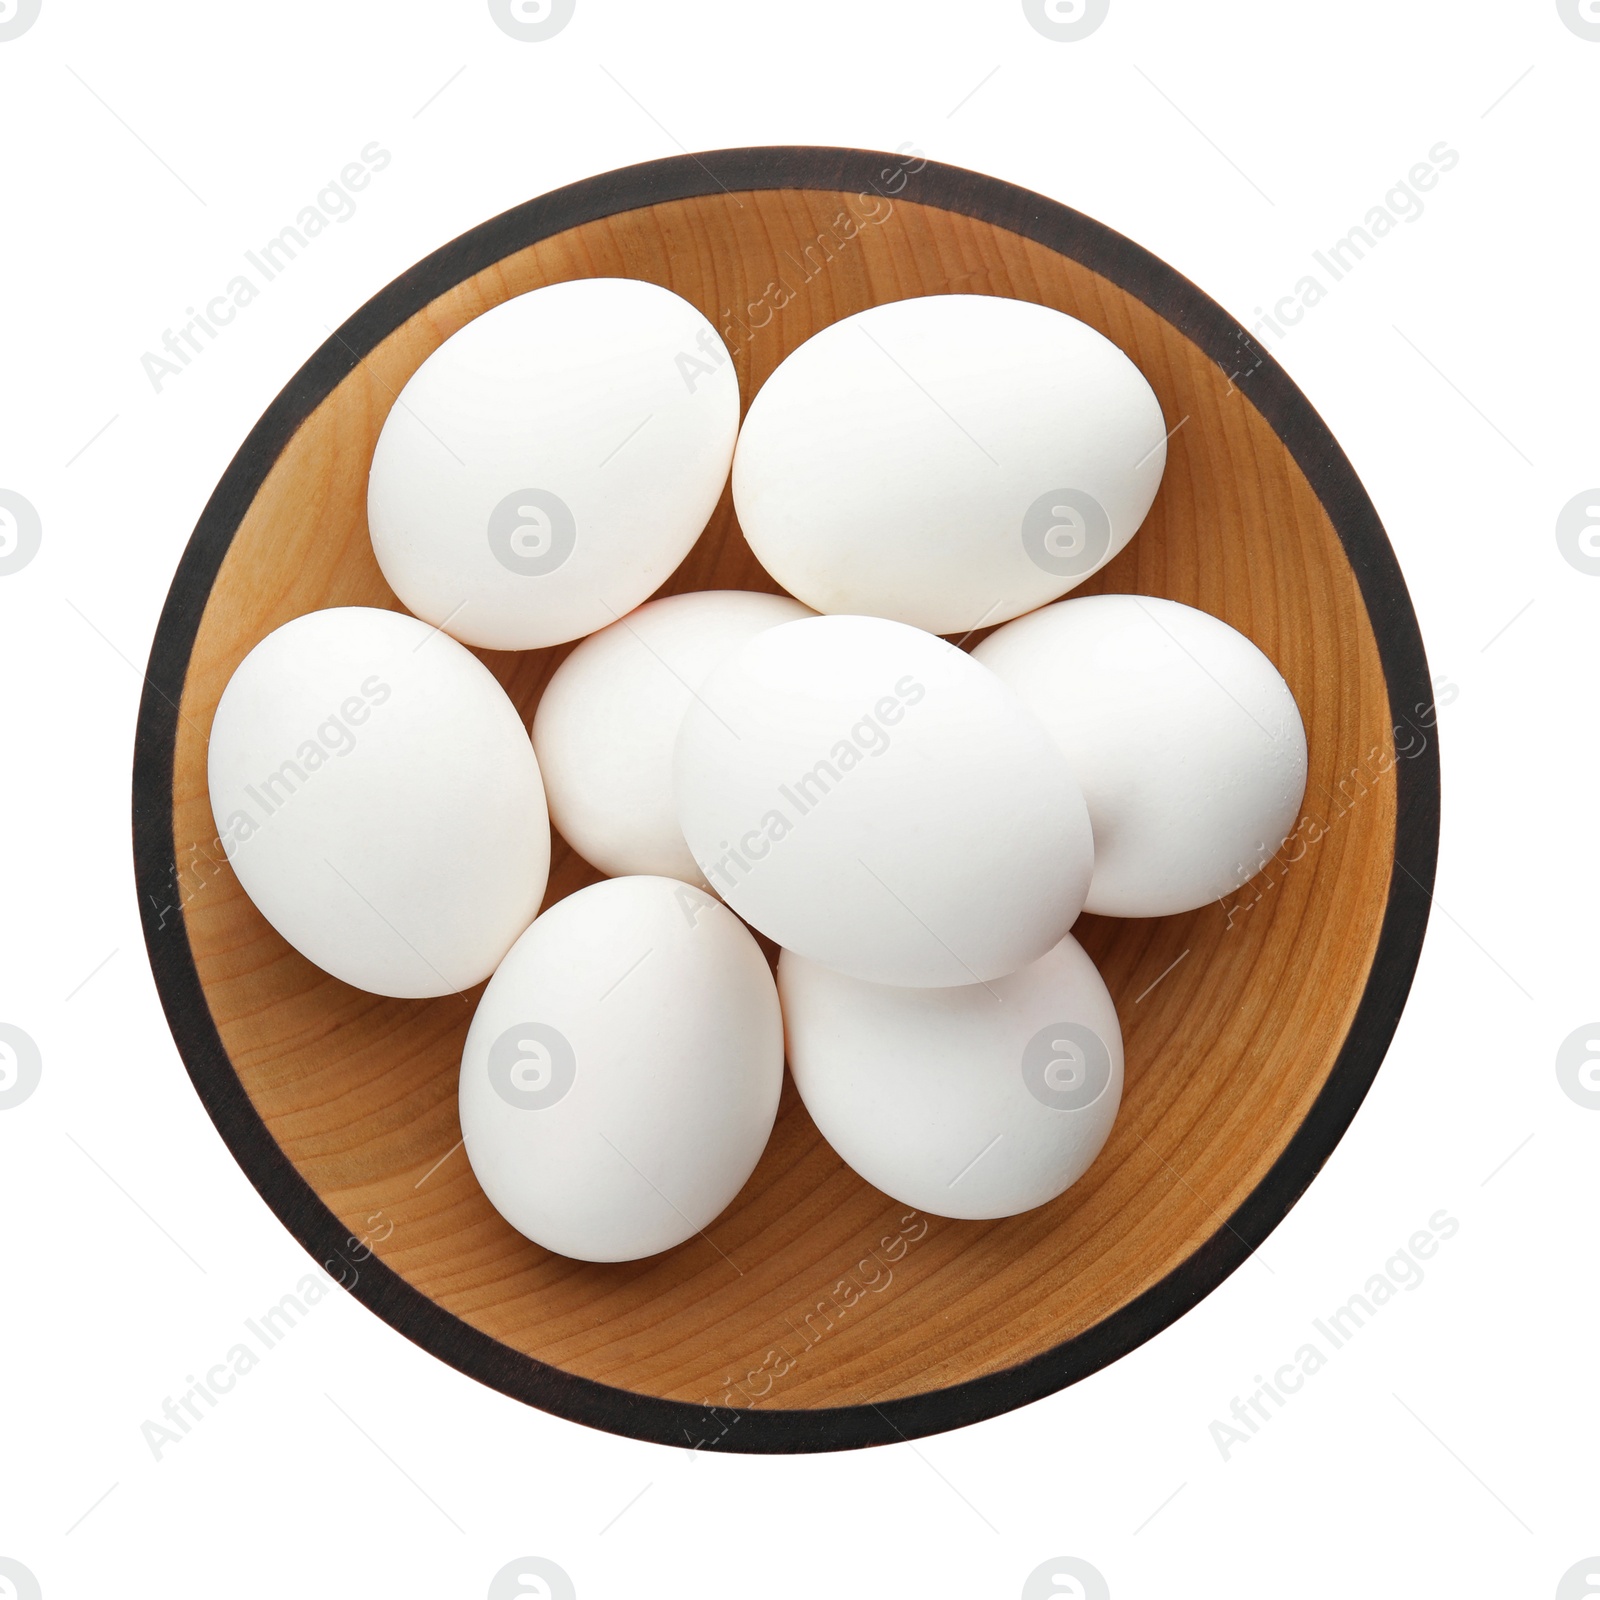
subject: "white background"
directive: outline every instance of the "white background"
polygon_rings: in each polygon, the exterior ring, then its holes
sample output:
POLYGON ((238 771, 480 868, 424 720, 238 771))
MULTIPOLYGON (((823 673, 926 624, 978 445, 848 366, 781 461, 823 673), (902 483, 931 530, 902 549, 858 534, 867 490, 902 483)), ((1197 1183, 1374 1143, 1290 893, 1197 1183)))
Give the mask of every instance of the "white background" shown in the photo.
POLYGON ((1059 1554, 1092 1561, 1115 1597, 1554 1596, 1565 1571, 1600 1551, 1595 1205, 1600 1116, 1562 1093, 1553 1066, 1560 1041, 1600 1012, 1595 972, 1596 619, 1600 581, 1561 558, 1557 512, 1600 478, 1594 181, 1600 49, 1564 25, 1556 4, 1119 0, 1092 38, 1057 44, 1031 27, 1020 5, 579 1, 573 23, 548 43, 517 43, 477 4, 128 5, 46 0, 38 23, 0 48, 0 486, 27 496, 43 518, 38 558, 0 583, 1 1020, 28 1031, 44 1056, 38 1092, 0 1116, 0 1553, 27 1564, 46 1596, 482 1596, 504 1563, 531 1553, 559 1562, 581 1596, 1019 1596, 1030 1571, 1059 1554), (1273 349, 1349 452, 1397 547, 1443 695, 1444 838, 1435 914, 1413 996, 1377 1084, 1322 1175, 1254 1259, 1182 1321, 1109 1370, 1016 1414, 912 1445, 809 1458, 712 1457, 616 1439, 519 1406, 433 1360, 344 1294, 332 1295, 180 1445, 154 1461, 139 1428, 311 1265, 230 1159, 190 1086, 158 1008, 138 925, 126 818, 139 678, 166 588, 205 499, 254 420, 332 328, 423 254, 498 211, 586 175, 683 150, 782 142, 915 148, 1064 200, 1146 245, 1251 324, 1442 139, 1462 158, 1406 222, 1273 349), (158 395, 139 362, 372 139, 394 154, 348 221, 332 227, 158 395), (1226 1462, 1208 1430, 1442 1207, 1461 1225, 1405 1291, 1226 1462))

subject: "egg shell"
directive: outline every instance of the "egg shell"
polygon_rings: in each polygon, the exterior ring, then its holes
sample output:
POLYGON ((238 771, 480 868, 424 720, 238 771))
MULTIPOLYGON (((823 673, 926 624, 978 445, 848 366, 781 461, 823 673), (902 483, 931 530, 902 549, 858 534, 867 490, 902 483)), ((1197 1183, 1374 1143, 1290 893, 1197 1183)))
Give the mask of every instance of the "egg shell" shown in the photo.
POLYGON ((835 616, 799 620, 768 629, 723 659, 702 684, 680 727, 673 774, 679 821, 696 863, 730 906, 771 939, 830 967, 876 982, 936 986, 976 982, 1014 970, 1054 946, 1079 914, 1092 870, 1092 837, 1081 793, 1060 751, 1010 691, 972 657, 929 633, 880 618, 835 616))
POLYGON ((577 645, 553 675, 541 696, 532 731, 554 826, 583 857, 608 875, 659 874, 706 886, 677 822, 672 785, 673 752, 679 727, 700 683, 724 656, 766 628, 813 614, 791 597, 746 591, 702 591, 653 600, 577 645))
POLYGON ((1122 1040, 1114 1004, 1090 958, 1069 934, 1039 960, 990 984, 919 990, 866 984, 784 951, 778 973, 790 1066, 801 1097, 822 1134, 853 1171, 894 1199, 937 1216, 982 1220, 1012 1215, 1049 1202, 1082 1176, 1107 1141, 1120 1103, 1124 1065, 1122 1040))
POLYGON ((1048 307, 996 296, 942 295, 903 300, 867 309, 820 330, 780 363, 751 403, 736 449, 731 485, 740 525, 759 561, 781 585, 820 613, 871 613, 952 635, 1004 621, 1063 595, 1120 551, 1143 522, 1158 489, 1167 454, 1161 404, 1136 366, 1118 347, 1085 323, 1048 307))
POLYGON ((1085 909, 1105 916, 1152 917, 1191 911, 1233 891, 1260 870, 1283 845, 1299 813, 1307 778, 1307 738, 1294 696, 1268 657, 1249 639, 1214 616, 1171 600, 1123 594, 1072 599, 1016 620, 988 637, 972 653, 1012 688, 1057 741, 1082 785, 1094 830, 1096 859, 1085 909))
POLYGON ((782 1024, 772 972, 749 931, 711 896, 677 880, 632 875, 589 886, 546 910, 516 943, 485 990, 467 1035, 460 1076, 460 1123, 470 1164, 492 1204, 513 1227, 549 1250, 587 1261, 628 1261, 670 1249, 708 1228, 753 1172, 773 1127, 783 1074, 782 1024))
POLYGON ((738 425, 739 393, 732 362, 710 322, 686 300, 656 285, 632 279, 588 278, 549 286, 509 299, 471 321, 436 349, 406 383, 381 430, 370 471, 368 513, 374 551, 385 578, 410 611, 470 644, 510 651, 569 641, 609 624, 641 603, 680 563, 704 527, 726 482, 738 425))
POLYGON ((413 999, 461 991, 485 979, 538 911, 551 860, 548 818, 537 761, 519 714, 489 670, 464 647, 411 616, 354 606, 310 612, 280 627, 253 648, 233 673, 217 707, 208 744, 208 788, 220 839, 240 884, 271 925, 300 953, 342 981, 378 994, 413 999))

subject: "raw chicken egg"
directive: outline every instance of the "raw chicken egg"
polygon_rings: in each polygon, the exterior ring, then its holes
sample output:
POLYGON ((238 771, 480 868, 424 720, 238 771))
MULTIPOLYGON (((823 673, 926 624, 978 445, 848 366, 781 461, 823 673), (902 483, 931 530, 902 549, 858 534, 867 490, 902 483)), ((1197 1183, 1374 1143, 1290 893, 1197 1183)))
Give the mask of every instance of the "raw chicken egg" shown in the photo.
POLYGON ((1107 1141, 1121 1100, 1124 1052, 1114 1004, 1090 958, 1069 934, 1036 962, 989 983, 937 989, 892 988, 851 979, 785 950, 778 970, 791 1070, 806 1108, 829 1143, 858 1175, 902 1203, 939 1216, 980 1220, 1008 1216, 1049 1202, 1082 1176, 1107 1141))
POLYGON ((609 624, 638 605, 670 575, 703 530, 727 478, 738 425, 739 395, 733 364, 713 327, 693 305, 658 285, 632 279, 588 278, 547 286, 507 300, 468 323, 436 349, 404 385, 382 428, 370 470, 368 515, 374 551, 385 578, 409 610, 469 644, 500 650, 532 649, 571 640, 609 624))
POLYGON ((762 565, 783 587, 820 613, 870 613, 951 635, 1002 622, 1059 597, 1111 559, 1133 536, 1152 504, 1166 462, 1166 427, 1150 384, 1123 351, 1087 324, 1045 306, 994 296, 936 295, 883 304, 832 323, 790 353, 756 393, 740 435, 733 467, 733 497, 742 530, 762 565))
POLYGON ((1154 917, 1189 911, 1228 894, 1256 874, 1283 845, 1298 815, 1308 776, 1304 726, 1292 693, 1268 657, 1246 637, 1209 613, 1165 599, 1120 593, 1069 600, 1016 620, 984 640, 972 653, 1011 687, 1056 740, 1083 788, 1095 834, 1095 867, 1085 909, 1109 916, 1154 917))
POLYGON ((1092 868, 1094 846, 1083 798, 1065 757, 1010 689, 968 654, 921 630, 877 617, 833 616, 798 620, 765 630, 725 658, 701 685, 681 725, 675 757, 676 812, 691 853, 710 883, 734 910, 786 949, 868 981, 919 986, 968 985, 1017 969, 1054 946, 1081 910, 1092 868))
POLYGON ((516 943, 485 990, 465 1041, 459 1088, 460 1121, 468 1160, 492 1204, 513 1227, 552 1251, 586 1261, 622 1261, 653 1255, 702 1234, 733 1199, 756 1166, 773 1126, 783 1074, 782 1022, 771 970, 749 930, 710 896, 679 881, 651 875, 614 878, 583 889, 545 911, 516 943))
POLYGON ((520 716, 493 675, 464 647, 410 615, 350 606, 310 612, 282 626, 255 646, 236 669, 218 704, 210 735, 207 770, 212 810, 229 863, 256 907, 296 950, 337 978, 373 993, 410 998, 450 994, 483 981, 534 917, 544 892, 550 859, 549 825, 537 760, 520 716))
POLYGON ((555 827, 583 857, 608 875, 651 872, 705 885, 678 825, 672 789, 672 758, 679 726, 703 679, 729 652, 767 628, 813 614, 790 597, 746 591, 701 591, 651 601, 582 642, 567 657, 544 689, 531 730, 555 827))

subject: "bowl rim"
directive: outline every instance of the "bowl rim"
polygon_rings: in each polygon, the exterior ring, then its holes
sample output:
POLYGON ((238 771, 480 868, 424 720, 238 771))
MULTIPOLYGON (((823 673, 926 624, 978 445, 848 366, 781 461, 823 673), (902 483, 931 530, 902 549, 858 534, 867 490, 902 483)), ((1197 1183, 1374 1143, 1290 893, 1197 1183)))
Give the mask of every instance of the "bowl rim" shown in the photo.
POLYGON ((354 1239, 273 1138, 236 1073, 211 1016, 186 932, 172 828, 176 733, 186 672, 210 591, 236 531, 270 470, 301 424, 383 339, 441 295, 503 258, 570 228, 659 203, 747 191, 790 189, 849 192, 920 204, 995 225, 1066 256, 1106 278, 1174 325, 1242 388, 1295 460, 1330 519, 1354 572, 1377 647, 1391 708, 1432 703, 1431 679, 1417 621, 1395 554, 1366 491, 1326 424, 1283 369, 1217 302, 1144 248, 1073 208, 988 175, 900 154, 819 146, 757 146, 693 153, 637 164, 578 181, 509 209, 427 255, 359 308, 295 373, 248 434, 209 498, 180 559, 154 635, 138 715, 132 777, 132 847, 145 944, 167 1023, 196 1091, 235 1160, 281 1222, 330 1275, 390 1326, 447 1364, 504 1394, 555 1415, 645 1442, 752 1453, 829 1451, 906 1441, 991 1418, 1061 1390, 1119 1359, 1176 1321, 1231 1275, 1280 1223, 1328 1158, 1363 1101, 1393 1037, 1419 961, 1432 898, 1439 835, 1440 783, 1436 732, 1412 758, 1396 762, 1395 864, 1368 979, 1333 1067, 1300 1125, 1262 1180, 1211 1236, 1162 1279, 1090 1328, 1019 1364, 949 1386, 872 1404, 790 1409, 710 1407, 642 1394, 567 1372, 506 1345, 447 1311, 354 1239))

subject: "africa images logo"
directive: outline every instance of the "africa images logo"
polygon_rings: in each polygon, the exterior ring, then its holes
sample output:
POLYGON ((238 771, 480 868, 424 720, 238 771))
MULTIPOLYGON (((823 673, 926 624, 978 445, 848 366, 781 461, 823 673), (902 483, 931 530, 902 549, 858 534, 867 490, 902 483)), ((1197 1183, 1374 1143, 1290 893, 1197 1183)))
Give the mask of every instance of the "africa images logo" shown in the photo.
POLYGON ((1091 36, 1105 21, 1109 13, 1110 0, 1022 0, 1023 11, 1029 23, 1041 36, 1054 42, 1076 42, 1091 36))
POLYGON ((517 1110, 544 1110, 561 1101, 574 1084, 577 1070, 576 1055, 569 1041, 557 1028, 530 1020, 505 1029, 489 1047, 488 1076, 500 1099, 517 1110))
POLYGON ((525 1556, 509 1562, 496 1573, 487 1592, 487 1600, 576 1600, 576 1589, 567 1573, 557 1563, 541 1557, 525 1556))
POLYGON ((0 1557, 0 1600, 41 1600, 41 1588, 32 1571, 20 1562, 7 1557, 0 1557))
POLYGON ((508 36, 520 42, 542 42, 557 36, 571 21, 575 13, 576 0, 489 0, 489 11, 496 25, 508 36))
POLYGON ((1104 560, 1110 548, 1112 531, 1109 516, 1095 496, 1073 487, 1048 491, 1033 501, 1021 521, 1021 539, 1029 557, 1043 572, 1062 577, 1081 577, 1090 573, 1104 560))
POLYGON ((1051 1109, 1066 1111, 1084 1110, 1095 1103, 1109 1086, 1112 1074, 1111 1055, 1103 1039, 1091 1028, 1081 1023, 1064 1022, 1048 1025, 1032 1036, 1023 1053, 1021 1065, 1024 1082, 1035 1099, 1051 1109))
POLYGON ((31 28, 40 17, 42 0, 0 0, 0 44, 19 38, 31 28))
POLYGON ((487 526, 488 543, 497 561, 509 571, 520 576, 541 577, 559 569, 572 553, 577 540, 575 519, 567 503, 551 491, 532 487, 512 491, 498 502, 490 513, 487 526))
POLYGON ((0 578, 19 572, 28 565, 38 553, 42 542, 42 524, 38 513, 30 501, 16 492, 0 488, 0 578))
POLYGON ((42 1059, 38 1046, 28 1033, 10 1024, 0 1023, 0 1111, 12 1109, 24 1103, 38 1088, 42 1075, 42 1059))

